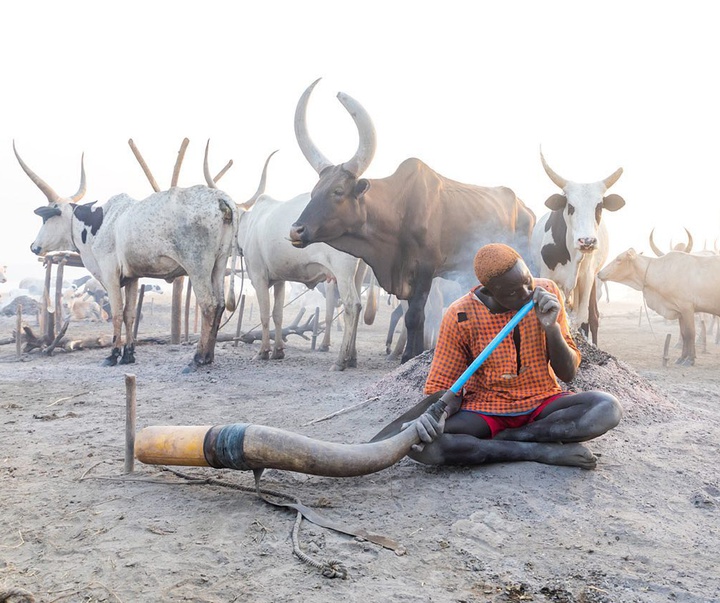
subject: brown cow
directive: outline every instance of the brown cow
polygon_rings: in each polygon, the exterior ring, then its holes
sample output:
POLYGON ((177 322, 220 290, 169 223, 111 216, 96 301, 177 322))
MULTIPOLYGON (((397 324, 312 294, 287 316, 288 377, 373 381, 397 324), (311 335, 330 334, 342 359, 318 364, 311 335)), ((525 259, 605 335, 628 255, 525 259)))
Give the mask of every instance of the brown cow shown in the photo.
POLYGON ((502 242, 512 245, 527 258, 530 234, 535 223, 535 214, 507 187, 484 187, 456 182, 442 176, 416 158, 406 159, 390 177, 370 180, 361 177, 373 158, 376 147, 375 131, 369 115, 359 103, 344 93, 339 93, 338 98, 351 115, 359 131, 360 143, 355 156, 344 164, 334 165, 323 156, 310 139, 306 125, 307 101, 318 80, 308 87, 298 102, 295 118, 296 137, 303 154, 320 177, 311 194, 310 202, 292 227, 290 236, 294 246, 301 248, 319 241, 362 259, 371 266, 382 289, 410 303, 405 319, 408 336, 402 362, 423 352, 424 308, 433 278, 438 276, 457 281, 467 290, 478 282, 473 271, 473 257, 479 247, 489 242, 502 242))
POLYGON ((678 364, 693 365, 696 357, 695 340, 695 324, 694 315, 697 311, 720 315, 720 256, 699 256, 681 252, 672 251, 658 258, 638 254, 632 247, 618 256, 598 273, 600 280, 618 282, 643 292, 647 305, 653 310, 667 319, 679 319, 680 328, 683 341, 682 356, 677 360, 678 364))

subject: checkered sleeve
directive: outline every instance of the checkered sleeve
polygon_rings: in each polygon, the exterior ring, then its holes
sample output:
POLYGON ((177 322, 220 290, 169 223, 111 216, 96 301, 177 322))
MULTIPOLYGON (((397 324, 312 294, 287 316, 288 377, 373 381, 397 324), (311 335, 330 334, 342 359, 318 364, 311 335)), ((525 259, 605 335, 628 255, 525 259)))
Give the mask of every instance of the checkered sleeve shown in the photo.
POLYGON ((429 395, 438 391, 449 389, 456 381, 467 367, 472 358, 471 349, 467 337, 463 331, 458 320, 459 307, 457 302, 450 306, 443 316, 432 363, 425 385, 425 394, 429 395))

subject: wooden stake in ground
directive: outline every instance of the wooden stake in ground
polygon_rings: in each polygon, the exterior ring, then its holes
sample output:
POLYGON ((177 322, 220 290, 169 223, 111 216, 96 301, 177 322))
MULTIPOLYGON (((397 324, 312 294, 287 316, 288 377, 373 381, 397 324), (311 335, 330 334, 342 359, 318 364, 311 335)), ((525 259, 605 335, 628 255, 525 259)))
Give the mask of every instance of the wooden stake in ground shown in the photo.
POLYGON ((17 308, 16 327, 16 354, 19 359, 22 355, 22 305, 18 304, 17 308))
POLYGON ((133 473, 134 468, 134 456, 136 423, 136 376, 133 374, 125 374, 126 398, 126 441, 124 470, 125 474, 133 473))

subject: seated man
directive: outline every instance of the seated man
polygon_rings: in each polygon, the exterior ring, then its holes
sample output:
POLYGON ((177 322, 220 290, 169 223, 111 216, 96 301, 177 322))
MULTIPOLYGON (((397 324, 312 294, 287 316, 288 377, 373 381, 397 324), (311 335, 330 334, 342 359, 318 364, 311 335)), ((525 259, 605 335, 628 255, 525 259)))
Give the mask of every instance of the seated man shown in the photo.
MULTIPOLYGON (((534 279, 519 254, 504 244, 490 244, 481 248, 476 255, 474 266, 480 285, 453 303, 444 314, 434 357, 425 387, 425 394, 439 394, 423 401, 425 407, 451 386, 516 312, 533 297, 536 306, 496 348, 468 381, 462 393, 453 397, 439 423, 425 414, 420 417, 418 429, 422 442, 411 451, 409 457, 423 463, 437 465, 473 465, 496 462, 529 461, 594 469, 597 459, 581 442, 596 438, 618 425, 623 413, 618 400, 608 393, 593 391, 574 393, 563 392, 556 378, 569 382, 575 377, 580 361, 580 354, 569 332, 566 314, 557 285, 549 279, 534 279)), ((417 407, 387 427, 375 439, 382 439, 403 427, 422 410, 417 407)))

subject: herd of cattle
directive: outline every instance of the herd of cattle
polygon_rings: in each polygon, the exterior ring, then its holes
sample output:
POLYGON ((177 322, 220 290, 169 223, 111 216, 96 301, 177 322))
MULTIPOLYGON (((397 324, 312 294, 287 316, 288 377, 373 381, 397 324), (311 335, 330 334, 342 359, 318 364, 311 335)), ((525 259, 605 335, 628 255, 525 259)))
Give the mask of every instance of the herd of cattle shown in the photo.
MULTIPOLYGON (((201 336, 190 368, 212 363, 221 315, 235 305, 234 292, 223 289, 228 259, 235 268, 235 253, 240 254, 257 296, 263 333, 259 357, 283 358, 282 317, 286 282, 300 282, 312 288, 324 281, 335 283, 345 308, 343 341, 333 368, 340 370, 357 365, 356 335, 361 309, 360 287, 368 267, 382 289, 404 301, 406 341, 401 360, 406 361, 426 349, 425 328, 426 306, 436 279, 449 279, 466 292, 476 283, 472 259, 480 245, 503 241, 518 250, 536 275, 555 280, 564 294, 573 322, 597 343, 599 314, 597 305, 600 281, 615 281, 642 291, 649 307, 668 319, 679 319, 683 343, 680 363, 695 363, 695 313, 720 314, 720 255, 715 252, 692 253, 692 239, 683 251, 661 252, 650 238, 657 257, 648 257, 629 249, 607 264, 608 234, 602 211, 618 211, 626 204, 622 196, 606 193, 622 176, 622 167, 598 182, 578 183, 559 176, 539 153, 545 173, 562 192, 550 195, 545 204, 549 211, 539 218, 507 187, 481 187, 447 179, 416 158, 404 160, 392 175, 381 179, 362 178, 376 151, 376 136, 371 118, 359 102, 342 92, 336 95, 356 124, 360 143, 352 159, 337 165, 328 160, 311 140, 306 123, 306 109, 317 81, 307 88, 296 105, 295 133, 300 149, 319 177, 312 191, 282 202, 264 194, 269 157, 255 196, 239 205, 215 184, 229 165, 213 179, 208 166, 208 146, 204 162, 205 184, 182 189, 176 185, 184 149, 179 154, 170 189, 160 190, 138 152, 132 147, 156 192, 140 201, 120 193, 101 205, 79 203, 87 189, 82 159, 80 189, 70 197, 61 197, 27 166, 15 149, 19 165, 47 198, 47 204, 34 211, 44 222, 30 249, 39 256, 58 250, 77 250, 86 268, 106 290, 113 327, 113 349, 105 364, 135 362, 133 334, 139 277, 170 280, 188 274, 202 315, 201 336), (270 288, 274 289, 272 315, 275 327, 274 344, 270 347, 270 288), (680 289, 669 283, 685 283, 680 289)), ((100 304, 88 294, 83 301, 100 304)))

